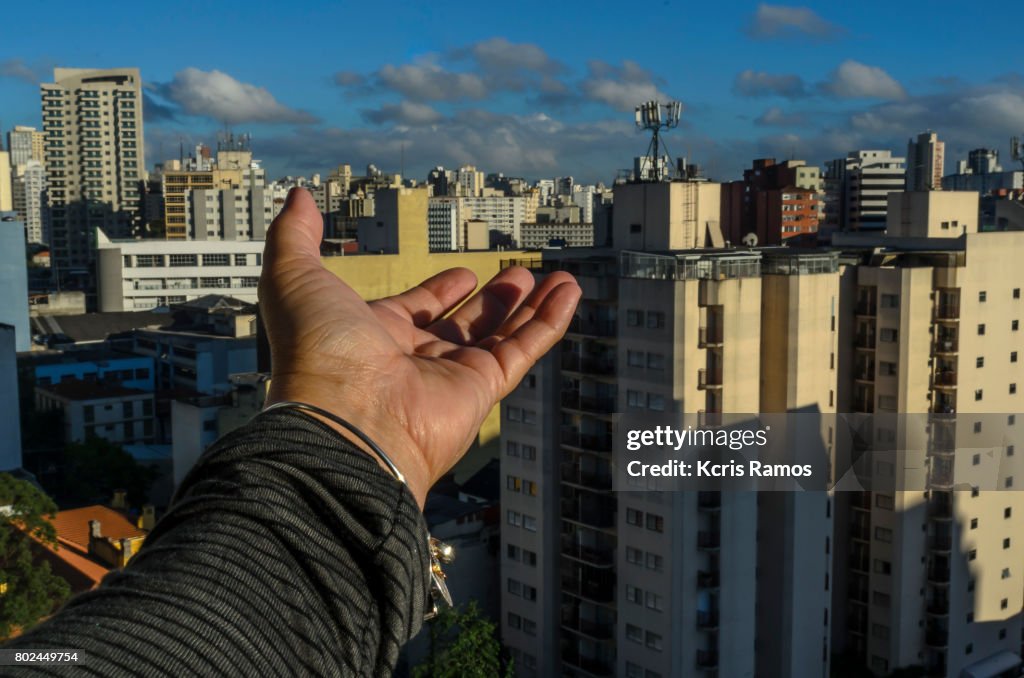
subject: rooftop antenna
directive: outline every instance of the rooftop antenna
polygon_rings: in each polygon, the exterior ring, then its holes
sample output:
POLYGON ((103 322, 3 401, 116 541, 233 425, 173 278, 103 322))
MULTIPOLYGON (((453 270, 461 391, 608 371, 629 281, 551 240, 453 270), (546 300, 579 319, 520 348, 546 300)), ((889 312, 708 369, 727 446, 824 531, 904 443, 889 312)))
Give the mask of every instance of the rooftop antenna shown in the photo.
POLYGON ((660 141, 660 133, 662 129, 669 129, 677 127, 680 121, 682 106, 681 102, 670 102, 663 104, 655 100, 651 100, 640 105, 635 108, 635 123, 639 129, 648 130, 653 134, 648 150, 648 155, 651 159, 653 166, 650 172, 651 179, 655 181, 661 181, 663 172, 660 163, 660 158, 663 145, 660 141))
POLYGON ((1024 153, 1022 150, 1019 137, 1013 136, 1010 141, 1010 146, 1011 158, 1015 161, 1020 162, 1024 169, 1024 153))

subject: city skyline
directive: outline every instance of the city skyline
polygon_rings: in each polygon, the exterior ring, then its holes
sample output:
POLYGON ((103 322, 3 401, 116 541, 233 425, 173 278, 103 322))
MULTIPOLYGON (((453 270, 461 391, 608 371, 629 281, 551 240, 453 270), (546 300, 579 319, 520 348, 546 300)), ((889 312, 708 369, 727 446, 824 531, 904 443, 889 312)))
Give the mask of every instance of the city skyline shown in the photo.
MULTIPOLYGON (((631 107, 650 97, 683 101, 683 126, 666 137, 672 155, 687 155, 717 180, 735 179, 753 156, 800 157, 815 165, 859 148, 886 148, 901 154, 909 138, 932 128, 946 141, 947 170, 971 148, 987 145, 1005 153, 1009 135, 1024 132, 1024 80, 1008 50, 970 10, 910 3, 872 8, 806 7, 751 3, 721 7, 683 8, 667 3, 648 13, 629 10, 582 13, 574 8, 518 5, 515 13, 495 8, 433 15, 418 7, 404 8, 386 18, 359 7, 347 11, 314 4, 282 14, 269 5, 207 9, 209 25, 235 25, 242 40, 210 33, 174 46, 174 36, 197 31, 192 19, 147 8, 141 24, 159 29, 167 39, 152 41, 150 27, 138 31, 117 16, 68 6, 51 18, 49 42, 11 35, 8 58, 0 59, 0 104, 4 129, 20 124, 39 125, 39 83, 52 80, 52 67, 140 67, 144 86, 149 164, 178 155, 179 144, 210 143, 224 126, 254 133, 254 149, 271 175, 323 173, 342 161, 359 168, 369 163, 419 179, 432 166, 473 164, 485 170, 533 178, 571 174, 584 181, 609 181, 647 146, 632 124, 631 107), (86 43, 73 38, 85 20, 102 39, 86 43), (309 40, 310 26, 338 26, 337 32, 309 40), (274 56, 273 44, 287 44, 288 56, 274 56)), ((12 8, 13 20, 28 9, 12 8)))

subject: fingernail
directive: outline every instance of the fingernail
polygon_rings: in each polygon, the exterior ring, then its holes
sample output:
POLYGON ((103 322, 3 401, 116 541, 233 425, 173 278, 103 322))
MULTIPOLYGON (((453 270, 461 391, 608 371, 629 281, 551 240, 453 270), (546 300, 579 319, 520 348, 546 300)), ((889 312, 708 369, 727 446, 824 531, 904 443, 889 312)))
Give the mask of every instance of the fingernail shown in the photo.
POLYGON ((299 187, 294 187, 288 191, 284 204, 283 209, 287 209, 293 201, 293 198, 300 189, 299 187))

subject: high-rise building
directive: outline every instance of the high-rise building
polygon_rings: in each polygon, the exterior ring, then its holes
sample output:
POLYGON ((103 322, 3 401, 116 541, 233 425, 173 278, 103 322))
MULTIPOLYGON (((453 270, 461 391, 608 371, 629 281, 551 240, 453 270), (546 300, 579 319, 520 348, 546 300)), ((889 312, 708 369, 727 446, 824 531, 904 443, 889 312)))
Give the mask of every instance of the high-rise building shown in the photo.
POLYGON ((760 245, 778 244, 787 238, 817 232, 819 224, 822 186, 819 168, 810 166, 801 160, 788 160, 777 164, 774 158, 756 159, 751 169, 744 170, 744 180, 722 184, 722 230, 727 241, 740 245, 746 235, 753 233, 760 245))
POLYGON ((9 153, 0 149, 0 212, 7 212, 13 210, 12 170, 9 153))
POLYGON ((45 166, 39 161, 31 159, 16 167, 13 179, 13 208, 25 225, 27 242, 47 244, 50 240, 50 229, 46 174, 45 166))
POLYGON ((825 198, 825 222, 828 230, 855 231, 884 231, 887 211, 887 198, 890 193, 903 190, 905 182, 904 158, 895 157, 887 150, 863 150, 850 152, 846 157, 828 162, 824 178, 825 198))
POLYGON ((918 191, 941 190, 944 167, 944 156, 945 146, 944 142, 938 140, 937 134, 933 132, 925 132, 908 141, 906 176, 905 186, 907 191, 918 191))
POLYGON ((833 252, 717 249, 720 185, 700 181, 621 184, 616 187, 612 248, 581 253, 547 251, 537 270, 569 270, 581 284, 584 295, 562 347, 542 360, 502 404, 503 609, 502 632, 522 675, 623 676, 720 675, 828 675, 829 659, 831 498, 823 492, 763 499, 749 492, 612 492, 612 468, 624 461, 612 443, 612 413, 694 415, 704 423, 728 413, 782 412, 801 407, 829 413, 835 406, 835 315, 839 286, 838 257, 833 252))
POLYGON ((8 132, 8 150, 11 155, 11 164, 15 167, 26 164, 31 159, 45 164, 45 134, 32 127, 17 125, 12 131, 8 132))
POLYGON ((100 70, 58 68, 54 72, 54 82, 41 84, 43 126, 46 137, 46 158, 51 214, 51 260, 59 276, 67 284, 92 288, 90 267, 94 261, 97 229, 103 229, 110 237, 128 237, 136 223, 140 208, 140 183, 145 173, 141 79, 138 68, 100 70))
POLYGON ((1016 262, 1024 237, 1021 231, 978 232, 978 193, 970 192, 891 193, 886 237, 837 239, 851 265, 843 279, 840 332, 848 338, 839 344, 839 411, 875 415, 874 430, 864 434, 906 453, 876 457, 866 471, 889 482, 864 492, 837 492, 833 641, 836 651, 861 661, 872 674, 882 676, 902 667, 921 666, 928 676, 1002 675, 1020 665, 1024 543, 1020 540, 1019 517, 1024 509, 1024 495, 1013 489, 1024 471, 1014 454, 1024 377, 1019 356, 1024 279, 1016 262))
POLYGON ((28 351, 31 347, 31 333, 29 321, 28 288, 28 275, 27 271, 24 227, 14 212, 0 212, 0 297, 3 301, 0 305, 0 322, 14 328, 15 347, 17 351, 28 351))

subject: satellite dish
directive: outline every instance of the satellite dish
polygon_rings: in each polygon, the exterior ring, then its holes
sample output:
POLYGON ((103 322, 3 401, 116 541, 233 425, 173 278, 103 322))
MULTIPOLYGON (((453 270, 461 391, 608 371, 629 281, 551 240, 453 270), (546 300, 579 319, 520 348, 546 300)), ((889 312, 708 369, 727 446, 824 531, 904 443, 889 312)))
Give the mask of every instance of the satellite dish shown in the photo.
POLYGON ((756 234, 752 232, 745 235, 742 239, 742 243, 746 246, 750 248, 756 247, 758 243, 758 238, 756 234))

